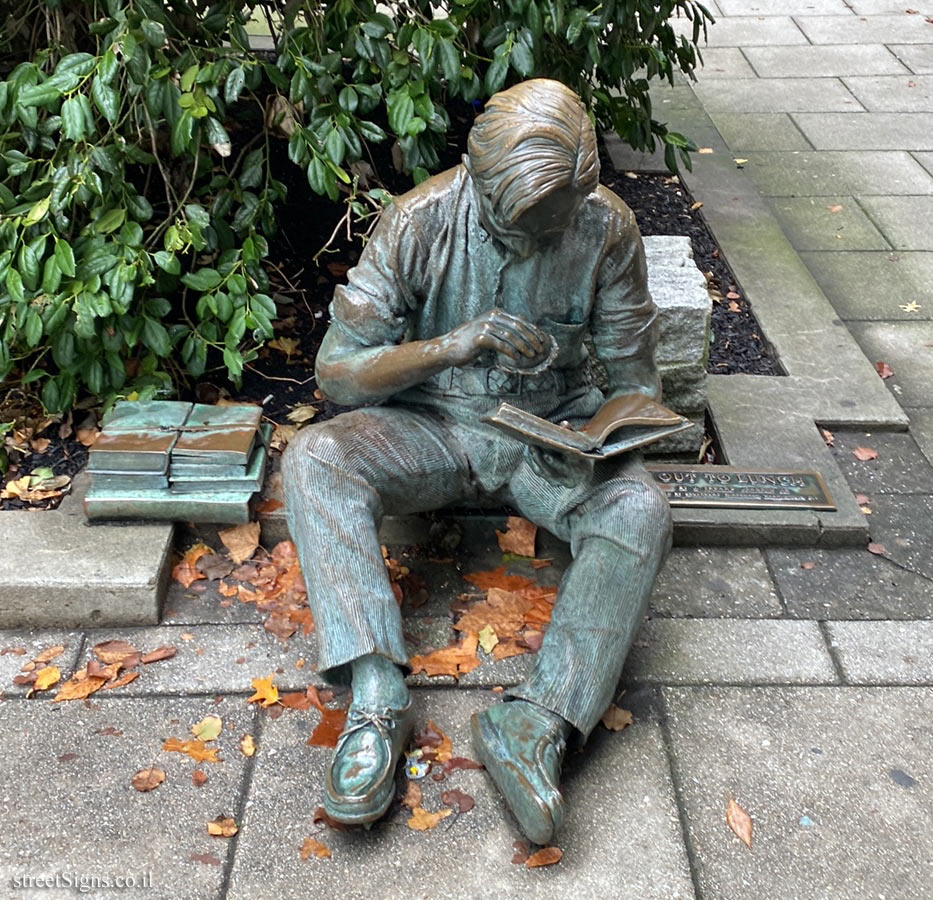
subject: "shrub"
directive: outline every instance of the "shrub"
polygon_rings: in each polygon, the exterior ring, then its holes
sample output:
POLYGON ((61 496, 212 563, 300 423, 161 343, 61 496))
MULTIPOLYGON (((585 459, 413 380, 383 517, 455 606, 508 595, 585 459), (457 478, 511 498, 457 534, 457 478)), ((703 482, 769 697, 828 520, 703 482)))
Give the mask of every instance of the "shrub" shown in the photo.
MULTIPOLYGON (((447 107, 451 100, 478 101, 514 81, 539 74, 562 79, 585 97, 600 128, 614 128, 637 149, 652 149, 661 140, 671 169, 687 157, 690 142, 651 118, 648 79, 692 72, 709 13, 695 0, 607 0, 590 8, 553 0, 456 0, 445 13, 437 3, 409 0, 387 16, 370 0, 327 2, 156 2, 152 0, 0 0, 0 378, 36 385, 49 411, 68 409, 82 390, 107 400, 134 391, 150 397, 218 365, 236 382, 271 331, 276 309, 264 261, 284 187, 270 167, 270 142, 287 137, 289 158, 304 170, 312 190, 331 201, 347 200, 356 216, 368 212, 357 191, 357 166, 369 143, 397 139, 401 165, 419 181, 438 165, 450 123, 447 107), (277 38, 275 54, 251 51, 245 27, 254 14, 266 14, 277 38), (669 19, 679 13, 692 21, 692 39, 676 38, 669 19)), ((376 189, 366 197, 372 207, 384 194, 376 189)))

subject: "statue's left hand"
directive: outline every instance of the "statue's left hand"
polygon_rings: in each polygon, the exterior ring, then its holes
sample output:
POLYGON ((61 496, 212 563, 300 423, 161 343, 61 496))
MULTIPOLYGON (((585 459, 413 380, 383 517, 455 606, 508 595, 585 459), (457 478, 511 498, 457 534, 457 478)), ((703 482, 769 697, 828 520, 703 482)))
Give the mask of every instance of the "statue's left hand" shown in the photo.
POLYGON ((545 449, 534 445, 527 445, 525 449, 525 458, 532 470, 540 477, 548 481, 569 487, 573 487, 582 483, 590 477, 593 467, 593 460, 568 454, 558 451, 545 449))

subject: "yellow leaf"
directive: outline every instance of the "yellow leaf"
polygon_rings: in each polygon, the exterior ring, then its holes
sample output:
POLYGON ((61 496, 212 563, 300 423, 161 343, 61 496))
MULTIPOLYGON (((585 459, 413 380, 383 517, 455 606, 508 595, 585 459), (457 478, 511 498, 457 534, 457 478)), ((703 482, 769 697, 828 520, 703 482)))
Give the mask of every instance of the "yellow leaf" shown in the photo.
POLYGON ((231 817, 226 817, 218 816, 216 819, 207 823, 207 830, 210 835, 227 838, 235 835, 238 831, 238 827, 235 822, 231 817))
POLYGON ((912 301, 907 304, 900 305, 901 309, 906 312, 916 312, 923 308, 922 306, 914 301, 912 301))
POLYGON ((707 147, 702 147, 697 150, 698 154, 704 155, 713 154, 714 152, 713 148, 707 147))
POLYGON ((228 549, 232 561, 239 564, 250 558, 259 546, 260 526, 259 522, 252 522, 235 526, 219 533, 220 539, 228 549))
POLYGON ((726 819, 727 823, 731 829, 750 850, 752 846, 753 823, 750 815, 730 796, 727 803, 726 814, 726 819))
POLYGON ((331 852, 327 846, 313 838, 306 838, 301 847, 299 852, 301 860, 306 860, 313 856, 319 859, 331 858, 331 852))
POLYGON ((239 745, 240 749, 244 756, 251 757, 255 754, 256 750, 255 742, 252 736, 248 734, 242 736, 239 745))
POLYGON ((611 703, 601 718, 602 724, 611 731, 619 731, 632 724, 633 718, 631 712, 619 707, 611 703))
POLYGON ((267 707, 273 705, 278 702, 279 698, 278 688, 273 683, 275 675, 271 675, 267 678, 262 678, 252 679, 251 684, 255 692, 253 695, 247 698, 247 702, 260 702, 263 707, 267 707))
POLYGON ((61 673, 57 666, 46 666, 38 671, 33 687, 35 691, 45 690, 58 683, 61 677, 61 673))
POLYGON ((741 166, 748 162, 748 160, 744 158, 734 158, 734 162, 739 166, 741 166))
POLYGON ((305 423, 312 420, 316 416, 318 412, 317 408, 311 405, 302 405, 293 409, 287 414, 287 418, 292 422, 298 425, 305 423))
POLYGON ((195 738, 201 741, 214 741, 219 735, 222 728, 222 721, 220 717, 215 715, 209 715, 191 728, 191 731, 195 738))
POLYGON ((499 641, 499 639, 493 627, 487 624, 478 632, 478 636, 479 644, 486 654, 490 654, 499 641))
POLYGON ((299 351, 300 347, 300 342, 298 338, 281 337, 267 342, 267 346, 280 351, 290 358, 291 355, 299 351))
POLYGON ((55 702, 80 699, 84 699, 101 688, 107 679, 103 677, 88 676, 86 666, 66 682, 62 684, 53 700, 55 702))
POLYGON ((218 763, 222 761, 218 756, 219 748, 208 748, 201 740, 190 740, 182 741, 173 737, 166 739, 162 746, 162 750, 168 752, 178 752, 186 754, 197 762, 211 762, 218 763))
POLYGON ((453 810, 449 808, 432 813, 421 807, 417 807, 412 810, 412 816, 407 820, 407 824, 410 829, 417 831, 426 831, 435 828, 441 820, 452 814, 453 810))

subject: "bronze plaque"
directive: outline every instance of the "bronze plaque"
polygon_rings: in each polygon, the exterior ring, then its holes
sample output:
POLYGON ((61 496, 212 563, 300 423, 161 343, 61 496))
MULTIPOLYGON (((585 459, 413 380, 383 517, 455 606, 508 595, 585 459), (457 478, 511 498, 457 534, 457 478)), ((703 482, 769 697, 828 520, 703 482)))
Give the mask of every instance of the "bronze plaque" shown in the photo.
POLYGON ((672 506, 753 508, 779 507, 830 510, 837 509, 819 472, 775 469, 748 469, 730 466, 675 465, 651 464, 645 466, 672 506))

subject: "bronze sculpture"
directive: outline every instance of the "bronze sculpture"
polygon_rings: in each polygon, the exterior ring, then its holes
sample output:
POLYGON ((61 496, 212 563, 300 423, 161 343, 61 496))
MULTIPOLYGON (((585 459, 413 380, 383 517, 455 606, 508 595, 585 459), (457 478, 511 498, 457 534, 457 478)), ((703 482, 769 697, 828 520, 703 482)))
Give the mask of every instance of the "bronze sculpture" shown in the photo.
POLYGON ((330 326, 317 357, 318 386, 336 402, 364 407, 302 430, 285 453, 284 472, 290 526, 303 566, 320 641, 319 671, 331 681, 352 684, 354 698, 325 781, 325 808, 332 817, 348 823, 369 823, 383 814, 392 800, 395 766, 411 728, 412 708, 403 673, 407 660, 401 619, 381 555, 376 529, 383 514, 425 511, 484 495, 497 498, 570 543, 574 560, 563 577, 551 624, 526 682, 509 691, 509 700, 472 717, 475 748, 529 839, 547 843, 563 821, 559 776, 566 741, 574 734, 585 739, 611 701, 631 639, 645 611, 650 590, 670 543, 670 509, 634 454, 599 463, 529 446, 479 422, 504 399, 546 419, 581 424, 613 397, 634 392, 657 398, 661 390, 653 358, 656 312, 647 289, 644 253, 633 215, 617 196, 599 185, 596 137, 580 98, 559 82, 537 78, 493 96, 472 128, 463 164, 424 182, 388 207, 346 285, 335 290, 330 326), (608 398, 591 381, 584 338, 588 333, 609 379, 608 398))

